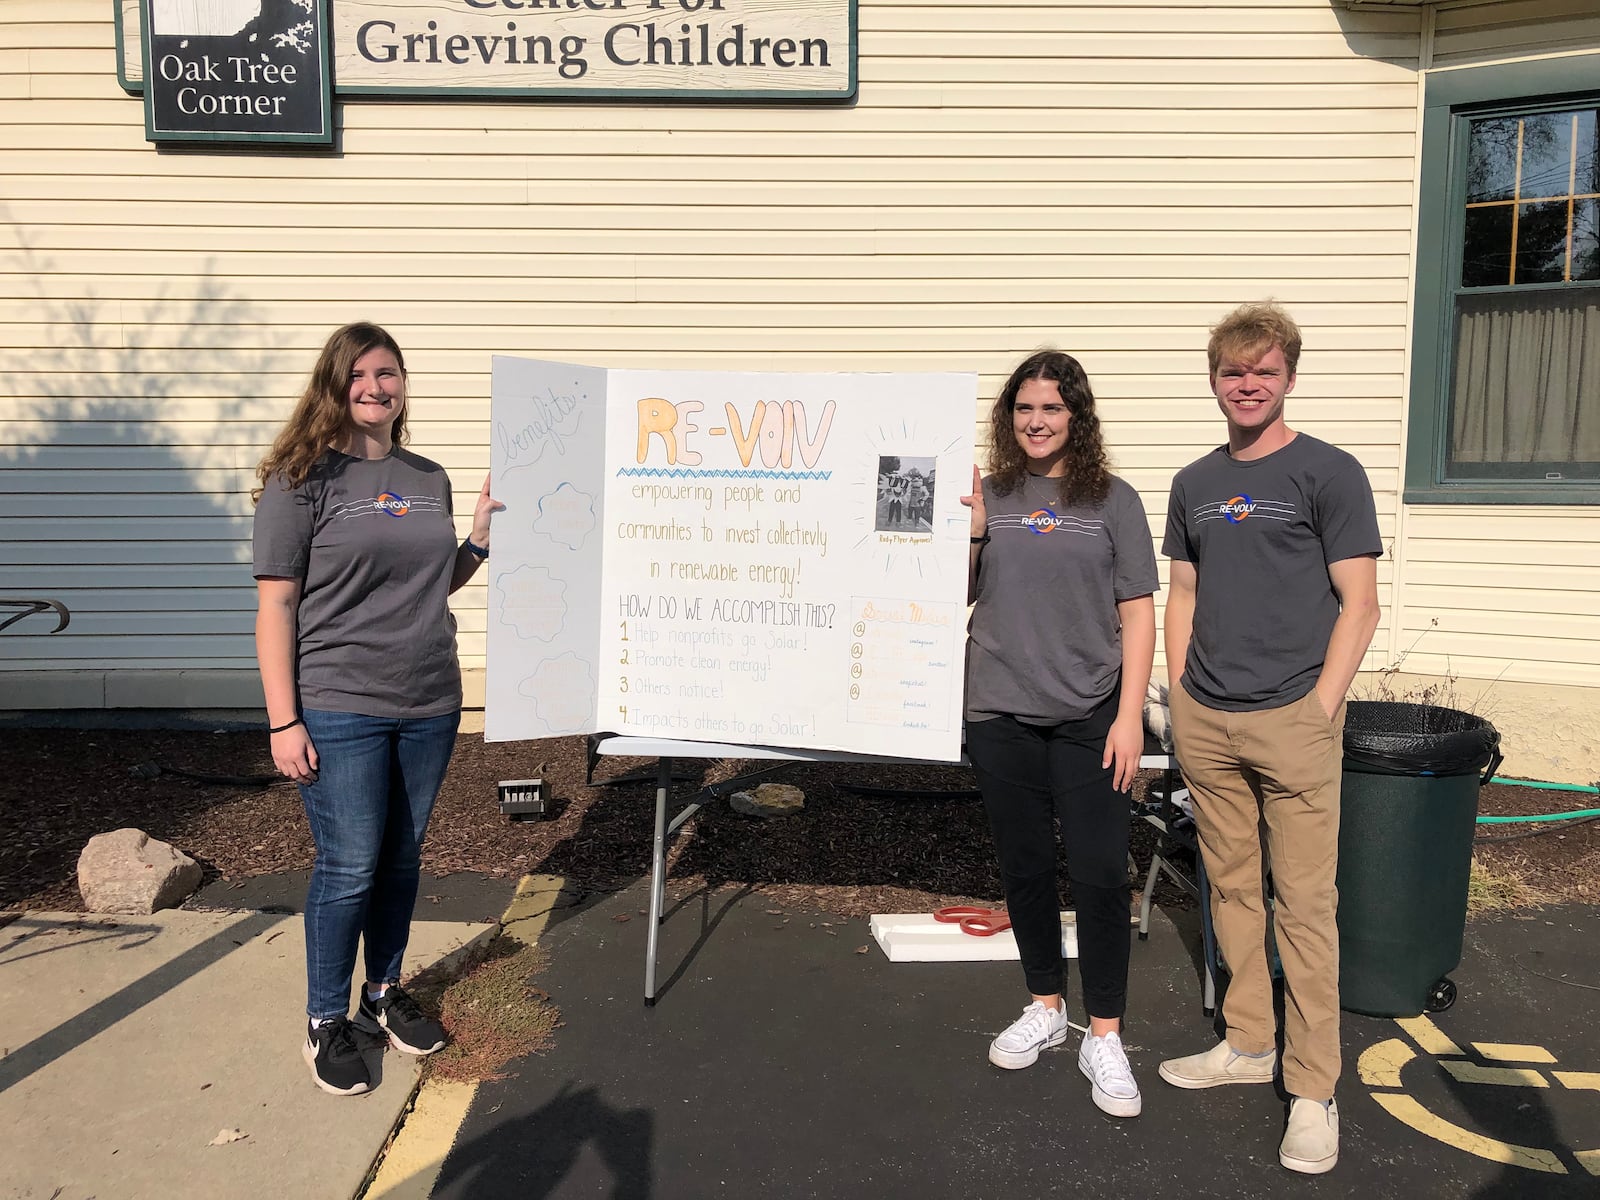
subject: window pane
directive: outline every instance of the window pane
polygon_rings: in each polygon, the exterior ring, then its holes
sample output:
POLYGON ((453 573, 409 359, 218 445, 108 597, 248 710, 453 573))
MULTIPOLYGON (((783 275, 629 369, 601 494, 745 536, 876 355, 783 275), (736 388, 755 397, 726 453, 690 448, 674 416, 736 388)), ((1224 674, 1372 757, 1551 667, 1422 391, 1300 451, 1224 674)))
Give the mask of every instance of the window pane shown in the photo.
POLYGON ((1511 282, 1510 273, 1513 205, 1503 204, 1467 210, 1461 286, 1467 287, 1504 286, 1511 282))
POLYGON ((1513 478, 1560 480, 1600 478, 1600 288, 1591 286, 1539 292, 1462 295, 1457 301, 1455 354, 1450 403, 1447 477, 1458 479, 1513 478))
POLYGON ((1522 149, 1522 165, 1519 196, 1526 198, 1566 197, 1569 193, 1572 164, 1572 136, 1573 112, 1531 114, 1523 120, 1522 149))
POLYGON ((1588 108, 1483 118, 1469 122, 1461 286, 1469 288, 1559 284, 1596 278, 1595 207, 1591 201, 1600 184, 1600 109, 1588 108))
POLYGON ((1600 199, 1576 201, 1574 214, 1572 280, 1600 280, 1600 199))
MULTIPOLYGON (((1441 192, 1431 190, 1440 168, 1424 173, 1425 203, 1445 201, 1447 253, 1460 259, 1439 264, 1448 285, 1439 298, 1451 311, 1436 393, 1429 364, 1416 377, 1430 410, 1417 426, 1431 442, 1426 480, 1408 464, 1407 486, 1425 490, 1437 483, 1477 485, 1496 496, 1496 484, 1549 484, 1516 495, 1588 495, 1600 486, 1600 91, 1554 101, 1562 111, 1542 111, 1536 99, 1522 111, 1510 107, 1452 112, 1448 181, 1441 192)), ((1432 282, 1418 276, 1419 322, 1432 282)))
POLYGON ((1467 200, 1469 204, 1493 200, 1507 200, 1513 198, 1515 191, 1519 121, 1515 118, 1494 118, 1471 122, 1470 128, 1467 185, 1467 200))
POLYGON ((1567 252, 1568 218, 1568 205, 1565 199, 1519 206, 1515 284, 1562 282, 1565 277, 1567 252))
POLYGON ((1576 144, 1575 194, 1593 194, 1600 191, 1600 143, 1597 139, 1597 119, 1600 115, 1595 109, 1578 114, 1578 129, 1576 144))

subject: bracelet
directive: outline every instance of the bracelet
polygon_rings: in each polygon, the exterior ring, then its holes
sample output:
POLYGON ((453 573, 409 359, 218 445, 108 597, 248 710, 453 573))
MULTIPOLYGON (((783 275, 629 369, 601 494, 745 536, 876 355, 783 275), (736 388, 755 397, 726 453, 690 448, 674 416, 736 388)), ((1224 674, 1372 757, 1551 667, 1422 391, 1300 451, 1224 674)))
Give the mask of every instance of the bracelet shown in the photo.
POLYGON ((303 724, 303 718, 297 717, 284 725, 273 727, 269 727, 269 734, 275 734, 280 733, 292 728, 303 724))
POLYGON ((463 547, 476 558, 481 561, 486 560, 489 556, 489 549, 476 545, 469 536, 463 541, 463 547))
POLYGON ((973 536, 970 538, 971 544, 976 545, 986 544, 991 540, 990 535, 986 534, 981 536, 973 536))

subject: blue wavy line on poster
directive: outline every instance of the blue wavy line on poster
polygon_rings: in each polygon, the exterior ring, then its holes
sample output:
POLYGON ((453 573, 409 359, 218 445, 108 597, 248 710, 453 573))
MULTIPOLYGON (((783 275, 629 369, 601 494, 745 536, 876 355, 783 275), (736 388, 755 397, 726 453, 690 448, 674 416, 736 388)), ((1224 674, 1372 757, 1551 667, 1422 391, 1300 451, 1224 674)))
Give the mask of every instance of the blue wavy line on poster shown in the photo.
POLYGON ((773 469, 707 469, 685 468, 657 468, 620 468, 617 473, 618 477, 715 478, 763 478, 793 480, 826 480, 831 478, 831 471, 785 471, 773 469))

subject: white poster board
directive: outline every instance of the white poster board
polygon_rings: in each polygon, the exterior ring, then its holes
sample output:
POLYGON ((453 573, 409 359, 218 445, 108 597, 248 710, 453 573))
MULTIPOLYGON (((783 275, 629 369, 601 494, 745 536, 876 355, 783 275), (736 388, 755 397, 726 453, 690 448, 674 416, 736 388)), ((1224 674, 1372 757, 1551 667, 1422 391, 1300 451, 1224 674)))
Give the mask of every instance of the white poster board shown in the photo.
POLYGON ((496 356, 492 397, 492 492, 508 509, 495 517, 488 583, 486 738, 508 740, 605 731, 668 738, 850 751, 954 762, 960 751, 969 512, 959 501, 971 488, 976 376, 971 374, 791 374, 606 369, 496 356))

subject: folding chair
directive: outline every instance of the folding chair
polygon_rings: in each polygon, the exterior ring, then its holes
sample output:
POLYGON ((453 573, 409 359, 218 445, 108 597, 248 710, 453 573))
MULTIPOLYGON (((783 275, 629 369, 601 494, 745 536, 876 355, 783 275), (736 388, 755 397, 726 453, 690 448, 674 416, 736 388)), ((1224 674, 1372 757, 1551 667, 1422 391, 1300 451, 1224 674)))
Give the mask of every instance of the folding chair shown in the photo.
POLYGON ((1202 1003, 1205 1016, 1214 1015, 1216 1004, 1216 978, 1219 966, 1209 901, 1209 887, 1194 821, 1188 806, 1189 795, 1173 755, 1164 749, 1154 735, 1148 732, 1140 766, 1161 771, 1161 777, 1150 785, 1143 800, 1133 801, 1133 814, 1158 830, 1157 843, 1145 881, 1140 909, 1139 938, 1147 940, 1155 883, 1163 873, 1198 901, 1201 917, 1202 949, 1204 972, 1202 1003), (1188 853, 1194 865, 1192 875, 1173 859, 1179 852, 1188 853))

